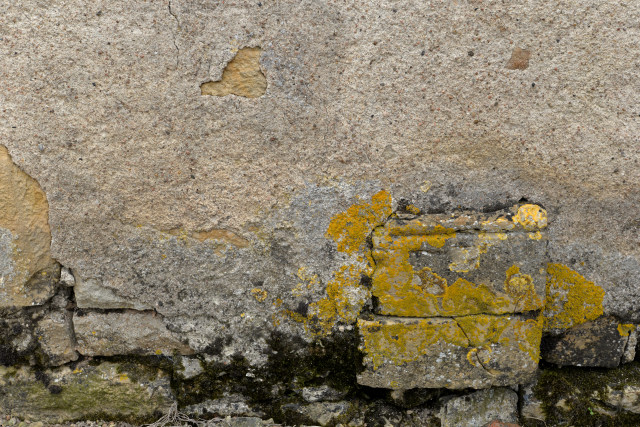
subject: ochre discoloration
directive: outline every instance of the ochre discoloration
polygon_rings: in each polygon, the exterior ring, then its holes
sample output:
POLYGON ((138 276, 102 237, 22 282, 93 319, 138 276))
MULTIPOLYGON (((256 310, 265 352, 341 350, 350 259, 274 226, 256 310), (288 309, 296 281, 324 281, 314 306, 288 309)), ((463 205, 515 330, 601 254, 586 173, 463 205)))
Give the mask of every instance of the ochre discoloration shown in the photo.
POLYGON ((507 69, 514 70, 524 70, 528 68, 531 55, 531 51, 517 47, 512 51, 511 57, 506 66, 507 69))
POLYGON ((216 240, 224 242, 239 248, 243 248, 248 247, 250 242, 246 239, 238 234, 232 231, 224 229, 213 229, 206 231, 193 231, 190 236, 202 242, 206 240, 216 240))
POLYGON ((56 264, 50 253, 51 234, 48 219, 48 205, 47 198, 37 182, 14 164, 6 148, 0 145, 0 239, 4 238, 7 242, 0 242, 0 249, 5 248, 9 250, 0 252, 0 265, 6 264, 9 268, 5 267, 0 272, 0 306, 27 306, 41 303, 49 297, 49 286, 32 285, 28 283, 32 278, 40 283, 54 272, 56 264), (38 273, 38 277, 33 276, 38 273))
POLYGON ((544 314, 544 330, 565 329, 597 318, 603 314, 603 300, 605 292, 601 287, 586 279, 580 274, 561 264, 555 264, 549 263, 547 270, 547 287, 544 314))
POLYGON ((231 94, 251 98, 256 98, 265 94, 267 85, 266 79, 260 68, 260 63, 259 61, 262 50, 257 48, 244 48, 238 51, 235 57, 229 62, 224 70, 220 81, 206 82, 201 85, 201 95, 227 96, 231 94))

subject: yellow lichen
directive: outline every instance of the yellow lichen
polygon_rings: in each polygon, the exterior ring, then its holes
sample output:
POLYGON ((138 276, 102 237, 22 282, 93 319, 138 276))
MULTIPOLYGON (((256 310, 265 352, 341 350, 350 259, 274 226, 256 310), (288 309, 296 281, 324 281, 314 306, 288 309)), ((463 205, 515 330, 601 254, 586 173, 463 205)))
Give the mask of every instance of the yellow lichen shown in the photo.
POLYGON ((521 206, 520 206, 516 214, 513 218, 513 222, 522 226, 525 230, 534 231, 543 228, 547 226, 547 212, 538 205, 530 204, 526 204, 521 206))
POLYGON ((461 328, 453 321, 444 321, 440 319, 421 319, 409 322, 398 322, 387 324, 380 321, 370 321, 358 319, 358 327, 363 339, 363 349, 372 362, 373 370, 386 363, 391 363, 397 365, 417 360, 428 352, 430 347, 442 341, 462 347, 468 347, 469 343, 461 328))
POLYGON ((373 229, 387 219, 392 212, 391 203, 391 196, 383 190, 373 195, 371 203, 362 203, 351 206, 346 212, 338 213, 332 218, 327 231, 327 236, 334 240, 337 244, 338 251, 353 254, 364 249, 364 245, 367 237, 373 229))
POLYGON ((619 324, 617 328, 618 332, 619 332, 620 336, 625 337, 629 336, 631 332, 635 331, 636 327, 636 325, 632 324, 619 324))
POLYGON ((419 215, 421 212, 421 210, 419 208, 412 204, 410 204, 405 207, 406 211, 410 213, 415 215, 419 215))
POLYGON ((437 248, 441 248, 444 246, 447 239, 454 238, 456 235, 455 230, 450 228, 446 228, 439 224, 433 228, 433 232, 426 236, 426 242, 430 245, 437 248))
POLYGON ((561 329, 566 329, 597 318, 603 314, 603 300, 605 292, 602 288, 587 280, 580 274, 561 264, 553 264, 549 263, 547 269, 546 299, 544 313, 544 330, 561 329))
POLYGON ((309 305, 309 311, 311 318, 306 321, 308 331, 315 334, 326 335, 330 332, 332 327, 339 321, 347 323, 354 323, 366 300, 370 299, 370 294, 367 288, 359 284, 364 270, 362 266, 355 264, 341 266, 334 274, 334 277, 326 286, 327 297, 309 305))
POLYGON ((536 364, 539 359, 539 351, 542 325, 541 321, 531 319, 525 320, 515 317, 483 315, 476 315, 452 318, 428 318, 409 320, 386 320, 380 319, 372 321, 358 319, 358 325, 362 338, 362 347, 374 370, 385 364, 399 365, 418 360, 423 356, 435 351, 438 344, 442 342, 462 348, 468 348, 466 356, 468 362, 473 366, 478 366, 477 362, 483 365, 488 364, 492 351, 492 345, 512 347, 517 345, 520 350, 528 354, 536 364))
POLYGON ((542 235, 540 231, 536 231, 535 233, 528 233, 528 237, 533 240, 540 240, 542 239, 542 235))
POLYGON ((505 282, 505 292, 510 296, 513 301, 516 301, 516 311, 527 311, 536 310, 542 307, 544 303, 536 293, 532 277, 527 274, 520 274, 520 268, 515 264, 507 270, 505 282))
POLYGON ((251 291, 252 296, 259 302, 264 302, 267 297, 267 291, 264 290, 259 288, 253 288, 251 291))
MULTIPOLYGON (((393 226, 376 229, 373 236, 374 249, 372 254, 376 262, 376 268, 373 275, 372 292, 379 300, 381 314, 412 317, 483 314, 504 314, 509 312, 535 310, 541 308, 544 302, 536 295, 531 276, 510 272, 514 282, 506 293, 495 292, 485 285, 476 285, 462 278, 458 279, 452 286, 446 286, 446 281, 440 280, 439 288, 432 288, 433 271, 429 269, 415 273, 409 260, 410 254, 421 249, 429 236, 424 234, 411 234, 423 231, 422 226, 409 223, 404 226, 393 226), (517 292, 515 286, 520 286, 517 292)), ((492 245, 507 238, 505 233, 481 232, 475 248, 452 248, 455 266, 448 266, 456 272, 470 270, 465 267, 465 262, 477 262, 477 257, 480 251, 485 251, 492 245), (464 251, 476 253, 475 259, 464 251)))
MULTIPOLYGON (((309 305, 308 316, 304 321, 307 331, 313 335, 328 335, 336 322, 354 323, 360 311, 370 296, 370 291, 360 283, 362 275, 370 275, 373 269, 374 262, 370 252, 366 247, 366 240, 372 230, 383 223, 392 214, 391 197, 388 192, 382 190, 372 196, 370 203, 364 202, 353 205, 344 212, 336 214, 330 222, 326 235, 336 242, 338 251, 351 255, 351 259, 341 266, 334 273, 326 288, 327 297, 313 303, 309 305)), ((309 275, 303 267, 298 272, 299 278, 313 284, 319 283, 317 276, 309 275)))

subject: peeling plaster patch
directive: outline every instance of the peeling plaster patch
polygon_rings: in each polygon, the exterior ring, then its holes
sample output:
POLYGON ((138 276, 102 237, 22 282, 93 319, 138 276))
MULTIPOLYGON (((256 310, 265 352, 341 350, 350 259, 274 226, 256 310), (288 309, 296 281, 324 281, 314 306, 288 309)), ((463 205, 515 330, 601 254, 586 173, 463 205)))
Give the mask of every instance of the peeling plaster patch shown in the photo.
POLYGON ((51 235, 48 220, 48 203, 44 193, 37 182, 14 164, 6 148, 0 145, 0 228, 1 232, 0 237, 0 280, 0 306, 28 306, 42 304, 53 295, 53 280, 56 273, 56 262, 51 258, 50 249, 51 235))
POLYGON ((510 59, 507 64, 506 68, 512 70, 524 70, 528 68, 529 64, 529 60, 531 56, 531 52, 529 50, 523 49, 516 47, 513 51, 510 59))
POLYGON ((221 80, 206 82, 201 85, 201 95, 225 96, 231 94, 244 97, 252 98, 256 98, 265 94, 267 85, 266 79, 260 68, 260 63, 259 61, 262 50, 257 48, 244 48, 238 51, 236 55, 227 65, 223 72, 221 80))

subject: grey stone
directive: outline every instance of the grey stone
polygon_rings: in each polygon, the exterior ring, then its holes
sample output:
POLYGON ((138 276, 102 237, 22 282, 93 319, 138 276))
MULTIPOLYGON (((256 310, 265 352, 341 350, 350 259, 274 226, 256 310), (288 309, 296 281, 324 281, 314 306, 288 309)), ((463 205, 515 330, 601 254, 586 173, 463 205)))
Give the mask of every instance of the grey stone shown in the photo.
POLYGON ((439 415, 442 423, 442 427, 476 427, 483 426, 495 420, 507 423, 515 423, 518 419, 517 405, 518 401, 518 396, 514 391, 507 388, 493 388, 475 392, 465 396, 455 397, 447 401, 443 406, 439 415))
POLYGON ((255 417, 259 417, 264 416, 264 413, 252 409, 248 404, 246 398, 241 395, 235 394, 216 399, 212 399, 199 403, 187 406, 183 411, 184 412, 199 417, 206 414, 213 415, 220 417, 224 417, 231 416, 236 417, 240 416, 255 417))
POLYGON ((75 282, 74 290, 76 299, 76 303, 79 308, 116 309, 131 309, 140 310, 153 309, 148 305, 139 303, 117 295, 115 291, 102 285, 101 279, 91 278, 82 280, 79 276, 75 282))
POLYGON ((526 419, 529 418, 535 420, 540 420, 544 421, 546 417, 542 408, 543 403, 535 396, 534 389, 537 384, 538 376, 535 380, 522 386, 521 401, 521 416, 526 419))
POLYGON ((181 375, 186 379, 190 379, 195 377, 204 371, 201 361, 197 358, 187 357, 181 357, 179 362, 180 366, 179 369, 181 375))
POLYGON ((310 403, 314 402, 325 401, 337 401, 342 399, 346 394, 346 393, 335 389, 327 385, 323 385, 318 387, 304 387, 302 390, 302 396, 304 400, 310 403))
POLYGON ((632 329, 627 331, 629 335, 627 343, 622 356, 621 363, 627 363, 632 362, 635 358, 637 349, 638 339, 638 325, 632 325, 633 327, 632 329))
MULTIPOLYGON (((333 425, 341 418, 347 417, 352 407, 352 403, 345 401, 339 402, 317 402, 304 405, 290 404, 283 405, 282 410, 296 412, 320 426, 333 425)), ((348 420, 344 419, 341 422, 348 422, 348 420)))
POLYGON ((58 366, 78 359, 78 354, 75 349, 75 343, 72 325, 71 314, 64 311, 59 311, 50 313, 38 322, 35 331, 38 341, 43 351, 49 358, 49 363, 55 366, 58 366))
POLYGON ((91 312, 81 316, 75 315, 73 320, 78 352, 86 356, 106 356, 132 354, 163 355, 181 354, 186 355, 192 354, 193 350, 185 343, 179 335, 169 331, 163 322, 161 317, 151 312, 126 311, 122 313, 99 313, 91 312))
POLYGON ((518 316, 496 316, 480 315, 455 318, 431 318, 423 319, 395 318, 380 316, 371 321, 359 320, 358 324, 361 337, 361 348, 365 354, 364 360, 365 370, 357 375, 358 383, 366 386, 396 389, 427 388, 441 388, 460 389, 469 387, 484 388, 494 385, 502 386, 528 382, 536 372, 539 341, 528 342, 526 336, 536 336, 539 327, 535 321, 518 316))
POLYGON ((61 267, 60 283, 68 287, 73 287, 75 284, 75 279, 73 274, 70 268, 66 267, 61 267))
POLYGON ((12 414, 23 419, 28 418, 40 420, 51 424, 62 423, 79 419, 95 419, 105 414, 125 420, 152 420, 156 411, 167 412, 175 402, 170 389, 170 377, 163 372, 145 367, 107 363, 93 365, 83 362, 73 368, 65 367, 42 371, 27 367, 0 367, 0 412, 12 414))
POLYGON ((594 393, 592 397, 603 401, 612 407, 638 414, 640 414, 640 384, 621 384, 621 387, 612 388, 611 386, 606 386, 604 393, 594 393))
POLYGON ((628 343, 631 339, 632 332, 621 332, 621 326, 614 317, 602 317, 594 321, 584 323, 567 330, 563 335, 547 337, 543 341, 541 353, 543 360, 560 365, 569 365, 591 367, 616 367, 621 363, 628 343))

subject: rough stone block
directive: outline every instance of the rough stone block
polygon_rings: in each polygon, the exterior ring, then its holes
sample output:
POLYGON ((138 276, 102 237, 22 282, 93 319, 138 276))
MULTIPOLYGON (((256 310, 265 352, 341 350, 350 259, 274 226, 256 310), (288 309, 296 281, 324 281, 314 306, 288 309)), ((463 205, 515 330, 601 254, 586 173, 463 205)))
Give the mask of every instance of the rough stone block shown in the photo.
POLYGON ((76 351, 72 326, 71 316, 65 312, 58 311, 50 313, 44 318, 38 322, 35 332, 41 347, 44 352, 49 358, 49 363, 55 366, 58 366, 68 362, 77 360, 78 356, 76 351))
POLYGON ((561 365, 567 365, 591 367, 617 367, 625 357, 625 350, 628 354, 632 353, 627 348, 630 341, 635 341, 635 325, 621 325, 614 317, 602 317, 597 320, 580 324, 569 329, 563 335, 546 337, 542 343, 541 356, 545 361, 561 365))
POLYGON ((142 366, 103 363, 96 366, 82 363, 73 368, 65 367, 40 372, 28 367, 0 367, 0 412, 24 418, 36 419, 54 424, 79 419, 102 419, 106 416, 124 420, 138 424, 156 419, 164 412, 168 411, 174 402, 170 389, 170 377, 162 371, 142 366))
POLYGON ((0 145, 0 307, 41 305, 53 296, 55 283, 59 270, 50 253, 51 234, 48 219, 48 205, 46 196, 36 181, 21 170, 12 160, 6 148, 0 145))
POLYGON ((88 313, 82 316, 74 316, 73 321, 77 343, 77 350, 84 356, 105 356, 131 354, 162 355, 182 354, 186 355, 193 354, 193 350, 187 345, 183 343, 178 335, 168 330, 160 317, 151 312, 142 312, 129 311, 122 313, 88 313))
POLYGON ((94 278, 84 279, 77 277, 75 281, 74 291, 76 299, 76 303, 79 308, 117 309, 126 309, 143 310, 152 309, 152 307, 136 301, 119 296, 111 289, 103 285, 102 280, 94 278))
POLYGON ((459 389, 468 387, 479 388, 528 382, 536 371, 539 354, 540 330, 539 321, 519 316, 499 316, 477 315, 454 318, 436 318, 420 319, 377 317, 373 320, 359 320, 358 324, 361 337, 361 348, 365 353, 365 370, 358 375, 358 383, 366 386, 399 389, 443 387, 453 389, 459 389))
POLYGON ((392 219, 374 232, 372 257, 377 261, 373 279, 373 294, 378 300, 378 314, 395 316, 422 317, 512 313, 536 310, 543 308, 545 293, 546 251, 546 235, 542 231, 547 224, 546 212, 537 205, 524 205, 491 214, 424 215, 419 217, 392 219))
POLYGON ((484 426, 496 420, 508 423, 514 423, 518 421, 518 414, 517 410, 518 396, 513 390, 506 388, 497 388, 478 391, 465 396, 456 397, 449 400, 443 407, 440 413, 440 417, 442 422, 441 427, 475 427, 484 426))

